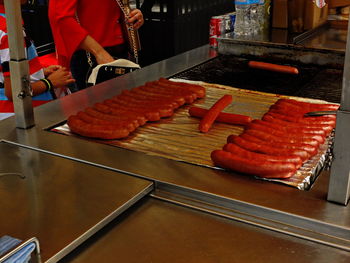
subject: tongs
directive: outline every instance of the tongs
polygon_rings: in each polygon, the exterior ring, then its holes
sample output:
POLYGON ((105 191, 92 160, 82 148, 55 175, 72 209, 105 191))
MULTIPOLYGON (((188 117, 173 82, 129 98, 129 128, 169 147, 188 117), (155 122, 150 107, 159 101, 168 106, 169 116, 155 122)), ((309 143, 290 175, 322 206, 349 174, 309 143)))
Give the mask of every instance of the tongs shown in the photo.
POLYGON ((304 117, 318 116, 331 115, 336 115, 337 111, 317 111, 313 112, 309 112, 304 114, 304 117))

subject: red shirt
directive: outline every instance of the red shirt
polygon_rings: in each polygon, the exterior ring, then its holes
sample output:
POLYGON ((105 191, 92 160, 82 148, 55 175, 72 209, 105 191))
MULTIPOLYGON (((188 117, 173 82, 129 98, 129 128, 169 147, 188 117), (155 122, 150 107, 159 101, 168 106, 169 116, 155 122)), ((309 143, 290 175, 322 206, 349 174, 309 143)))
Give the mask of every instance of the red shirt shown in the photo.
POLYGON ((122 34, 122 30, 119 21, 121 18, 121 11, 116 1, 114 0, 49 0, 49 17, 57 52, 59 64, 69 68, 70 60, 72 55, 77 49, 80 44, 88 34, 98 42, 102 47, 114 46, 124 42, 122 34))

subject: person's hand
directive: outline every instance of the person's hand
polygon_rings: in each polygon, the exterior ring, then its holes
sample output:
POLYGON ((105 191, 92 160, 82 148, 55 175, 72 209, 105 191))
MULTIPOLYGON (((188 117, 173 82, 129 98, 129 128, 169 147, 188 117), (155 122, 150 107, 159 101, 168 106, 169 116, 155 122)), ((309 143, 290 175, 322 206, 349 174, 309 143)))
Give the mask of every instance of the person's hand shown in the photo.
POLYGON ((47 77, 51 82, 54 87, 57 88, 65 86, 75 82, 75 79, 73 79, 71 74, 66 68, 62 67, 53 72, 47 77))
POLYGON ((95 58, 97 63, 100 64, 104 64, 112 62, 115 60, 106 50, 102 49, 100 51, 95 54, 95 58))
POLYGON ((142 12, 138 9, 133 9, 130 13, 129 15, 130 17, 128 21, 128 23, 132 24, 135 30, 139 29, 144 23, 144 20, 142 12))
POLYGON ((45 77, 47 77, 51 74, 57 70, 61 68, 61 66, 59 65, 51 65, 45 68, 44 69, 44 73, 45 77))

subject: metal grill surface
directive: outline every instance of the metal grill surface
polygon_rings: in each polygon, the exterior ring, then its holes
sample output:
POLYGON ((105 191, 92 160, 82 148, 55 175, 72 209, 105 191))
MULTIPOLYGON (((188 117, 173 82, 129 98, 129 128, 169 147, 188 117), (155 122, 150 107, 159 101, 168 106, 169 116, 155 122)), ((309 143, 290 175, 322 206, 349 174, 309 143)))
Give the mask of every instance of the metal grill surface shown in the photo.
MULTIPOLYGON (((190 117, 188 113, 189 106, 184 106, 176 111, 173 116, 154 123, 148 123, 138 129, 125 139, 117 140, 90 140, 97 142, 111 145, 146 153, 152 155, 216 169, 222 169, 214 166, 211 160, 210 155, 213 150, 222 148, 226 142, 227 137, 232 134, 239 135, 243 130, 244 127, 220 123, 215 123, 208 133, 200 133, 198 129, 199 119, 190 117)), ((193 105, 205 108, 209 108, 221 97, 226 94, 231 94, 234 102, 223 111, 227 112, 251 116, 254 119, 259 119, 268 111, 269 107, 273 104, 280 98, 285 96, 246 90, 215 84, 201 83, 207 90, 206 97, 196 101, 193 105)), ((320 153, 304 164, 292 178, 285 180, 271 179, 273 181, 285 184, 301 189, 307 189, 314 180, 326 160, 327 152, 329 140, 320 147, 320 153)), ((53 131, 69 135, 78 136, 71 133, 67 124, 54 128, 53 131)), ((303 99, 305 101, 315 102, 317 100, 303 99)))

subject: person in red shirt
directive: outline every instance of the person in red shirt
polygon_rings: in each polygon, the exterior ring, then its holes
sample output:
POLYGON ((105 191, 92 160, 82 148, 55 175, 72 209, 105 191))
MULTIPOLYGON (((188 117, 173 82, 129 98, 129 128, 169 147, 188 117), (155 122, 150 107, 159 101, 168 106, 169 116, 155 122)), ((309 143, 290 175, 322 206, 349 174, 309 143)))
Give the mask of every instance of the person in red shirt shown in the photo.
MULTIPOLYGON (((103 64, 111 62, 118 58, 127 58, 127 45, 122 33, 121 21, 122 17, 122 11, 119 6, 117 0, 49 0, 49 19, 56 47, 59 64, 70 69, 75 79, 78 90, 82 89, 86 87, 86 81, 90 66, 89 67, 87 52, 90 54, 92 59, 95 64, 103 64)), ((133 24, 136 30, 144 23, 142 12, 137 9, 133 9, 130 14, 130 18, 128 22, 133 24)))

